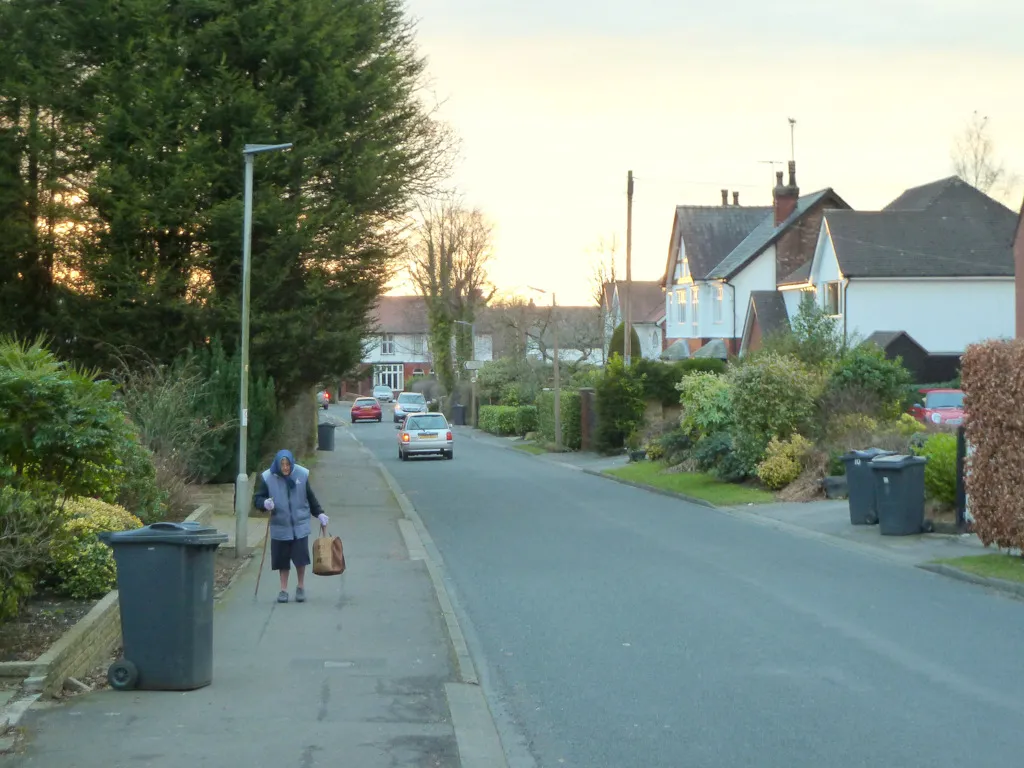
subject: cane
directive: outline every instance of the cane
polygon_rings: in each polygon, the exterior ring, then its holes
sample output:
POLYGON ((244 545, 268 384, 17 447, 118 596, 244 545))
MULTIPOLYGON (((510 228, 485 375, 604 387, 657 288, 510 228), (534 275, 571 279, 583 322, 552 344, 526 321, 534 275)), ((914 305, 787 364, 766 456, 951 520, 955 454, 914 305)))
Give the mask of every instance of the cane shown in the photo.
POLYGON ((265 561, 267 542, 269 538, 270 516, 268 514, 267 525, 264 540, 260 567, 258 573, 254 596, 254 600, 258 595, 258 590, 265 561))

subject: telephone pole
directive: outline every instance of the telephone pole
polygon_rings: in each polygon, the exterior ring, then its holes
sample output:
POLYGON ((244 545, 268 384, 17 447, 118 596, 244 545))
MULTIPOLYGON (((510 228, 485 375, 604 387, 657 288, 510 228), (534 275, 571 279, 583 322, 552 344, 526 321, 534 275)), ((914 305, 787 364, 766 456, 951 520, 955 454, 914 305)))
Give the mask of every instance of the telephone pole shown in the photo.
POLYGON ((626 366, 631 365, 631 337, 632 333, 631 314, 631 248, 632 226, 633 173, 630 169, 627 176, 627 219, 626 242, 626 287, 625 300, 623 304, 624 324, 624 361, 626 366))

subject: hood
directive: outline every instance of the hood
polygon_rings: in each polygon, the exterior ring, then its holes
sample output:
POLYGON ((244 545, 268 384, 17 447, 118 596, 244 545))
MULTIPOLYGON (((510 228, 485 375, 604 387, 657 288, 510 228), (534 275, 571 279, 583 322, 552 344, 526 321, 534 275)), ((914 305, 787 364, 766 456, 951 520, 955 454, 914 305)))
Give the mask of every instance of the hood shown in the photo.
POLYGON ((278 450, 271 468, 271 473, 280 477, 284 477, 281 471, 281 459, 287 459, 292 467, 292 474, 285 479, 289 486, 293 486, 294 482, 293 476, 296 463, 293 454, 287 449, 278 450))

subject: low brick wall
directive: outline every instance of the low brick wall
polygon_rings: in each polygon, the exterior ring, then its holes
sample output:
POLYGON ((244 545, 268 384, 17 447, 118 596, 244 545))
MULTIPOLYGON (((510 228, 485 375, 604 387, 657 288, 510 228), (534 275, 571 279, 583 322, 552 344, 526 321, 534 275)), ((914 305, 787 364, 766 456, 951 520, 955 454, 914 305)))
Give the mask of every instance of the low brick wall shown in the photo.
MULTIPOLYGON (((118 593, 115 589, 102 599, 38 659, 28 662, 0 662, 0 678, 23 679, 26 690, 52 696, 59 692, 68 678, 81 676, 95 668, 121 643, 121 629, 118 593)), ((213 511, 212 505, 202 504, 185 521, 208 523, 213 511)))

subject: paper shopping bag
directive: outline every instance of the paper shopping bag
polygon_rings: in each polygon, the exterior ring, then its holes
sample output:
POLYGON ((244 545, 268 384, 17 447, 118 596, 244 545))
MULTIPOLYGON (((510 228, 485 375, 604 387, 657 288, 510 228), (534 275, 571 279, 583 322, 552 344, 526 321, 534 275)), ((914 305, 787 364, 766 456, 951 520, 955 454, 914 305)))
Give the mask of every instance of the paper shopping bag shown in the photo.
POLYGON ((320 535, 313 543, 313 571, 314 575, 327 576, 340 575, 345 571, 346 565, 342 541, 340 537, 331 537, 326 534, 326 530, 322 528, 320 535))

